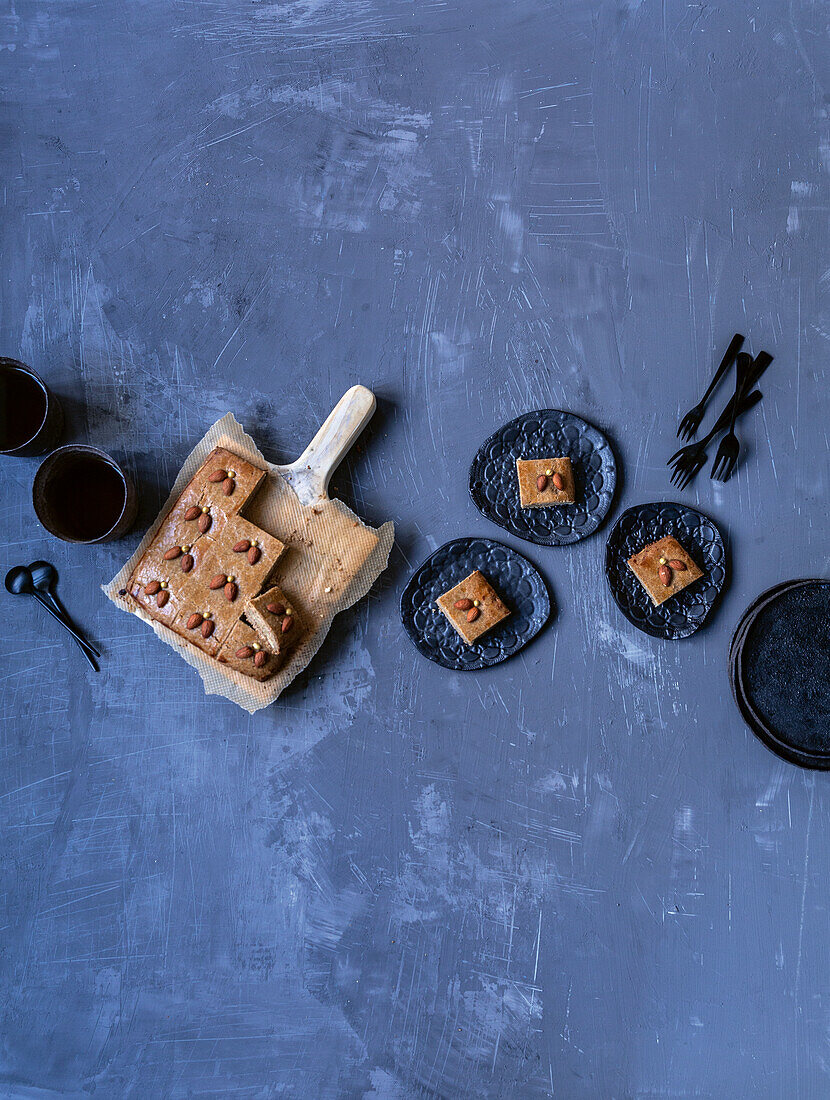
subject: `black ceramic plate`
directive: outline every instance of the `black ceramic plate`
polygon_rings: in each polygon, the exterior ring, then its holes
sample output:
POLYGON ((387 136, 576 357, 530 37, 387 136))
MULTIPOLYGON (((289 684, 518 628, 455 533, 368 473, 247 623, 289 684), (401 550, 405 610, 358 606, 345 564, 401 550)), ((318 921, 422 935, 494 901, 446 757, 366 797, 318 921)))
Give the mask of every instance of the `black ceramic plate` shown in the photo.
POLYGON ((433 553, 415 572, 405 587, 401 599, 401 615, 404 627, 416 648, 425 656, 446 668, 459 671, 478 670, 497 664, 521 650, 544 626, 550 614, 550 599, 545 583, 536 568, 516 551, 493 540, 477 538, 461 538, 445 544, 433 553), (435 604, 436 599, 476 569, 480 570, 512 613, 508 618, 483 635, 475 645, 468 647, 435 604))
POLYGON ((624 615, 638 628, 650 635, 671 640, 687 638, 701 627, 717 602, 726 578, 726 554, 721 534, 712 520, 692 508, 669 502, 655 502, 628 509, 620 518, 609 536, 606 548, 606 575, 615 601, 624 615), (667 535, 675 536, 704 573, 702 577, 656 608, 646 591, 626 563, 635 552, 667 535))
POLYGON ((596 531, 610 508, 616 484, 615 459, 608 440, 597 428, 572 413, 559 410, 540 410, 523 415, 503 426, 481 446, 471 465, 469 485, 472 500, 484 516, 520 538, 542 545, 565 545, 579 541, 596 531), (541 458, 570 457, 574 476, 576 504, 556 507, 521 509, 516 467, 516 458, 541 458))
POLYGON ((734 697, 746 722, 760 740, 785 760, 808 768, 830 769, 830 581, 815 579, 788 581, 765 592, 745 612, 734 634, 729 657, 729 674, 734 697))

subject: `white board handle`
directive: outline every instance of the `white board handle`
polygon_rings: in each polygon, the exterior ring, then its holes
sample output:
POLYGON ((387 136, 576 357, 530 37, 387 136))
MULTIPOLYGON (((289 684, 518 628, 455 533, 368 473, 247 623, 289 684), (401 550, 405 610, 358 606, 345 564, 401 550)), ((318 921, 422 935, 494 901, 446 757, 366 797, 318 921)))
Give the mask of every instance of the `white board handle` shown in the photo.
POLYGON ((372 416, 376 407, 375 395, 368 389, 360 384, 349 389, 341 398, 303 453, 293 464, 279 468, 282 475, 291 485, 303 504, 307 505, 326 495, 331 476, 372 416))

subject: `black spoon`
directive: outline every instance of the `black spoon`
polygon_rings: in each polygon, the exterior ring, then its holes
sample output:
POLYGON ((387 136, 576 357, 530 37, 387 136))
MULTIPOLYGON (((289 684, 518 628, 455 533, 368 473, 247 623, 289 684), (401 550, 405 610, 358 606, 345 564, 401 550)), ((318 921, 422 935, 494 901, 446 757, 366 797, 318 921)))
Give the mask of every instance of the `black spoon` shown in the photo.
POLYGON ((71 625, 66 622, 34 586, 32 574, 27 566, 15 566, 7 573, 5 579, 5 586, 8 592, 15 595, 31 595, 59 622, 72 634, 87 659, 95 671, 99 671, 97 664, 92 654, 87 648, 87 644, 71 625))
MULTIPOLYGON (((80 632, 60 600, 54 592, 54 588, 58 578, 57 570, 51 563, 44 561, 37 561, 29 564, 28 568, 31 574, 34 587, 45 597, 49 600, 52 606, 61 616, 65 623, 72 627, 79 636, 80 632)), ((83 644, 95 657, 100 657, 100 652, 89 642, 84 639, 83 644)))

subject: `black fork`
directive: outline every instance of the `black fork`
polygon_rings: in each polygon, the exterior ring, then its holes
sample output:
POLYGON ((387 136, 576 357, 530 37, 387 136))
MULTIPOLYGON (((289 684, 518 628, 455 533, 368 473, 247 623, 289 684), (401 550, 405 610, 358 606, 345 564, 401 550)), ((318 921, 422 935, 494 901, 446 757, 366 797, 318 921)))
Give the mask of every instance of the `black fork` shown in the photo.
POLYGON ((734 429, 738 408, 752 382, 753 361, 749 355, 742 353, 737 356, 735 402, 730 419, 728 432, 721 441, 713 464, 710 476, 713 480, 724 482, 730 478, 734 470, 740 451, 740 443, 734 429))
MULTIPOLYGON (((702 468, 706 461, 706 448, 714 437, 729 425, 735 403, 735 395, 732 396, 713 427, 704 439, 681 448, 666 463, 675 468, 671 479, 673 484, 683 490, 702 468)), ((751 385, 757 383, 774 358, 768 353, 762 350, 754 360, 751 376, 751 385)), ((761 399, 761 392, 756 390, 746 396, 739 407, 737 415, 741 415, 761 399)))
MULTIPOLYGON (((718 433, 728 426, 731 413, 731 406, 727 406, 709 433, 699 441, 682 448, 667 462, 674 467, 670 482, 681 490, 685 489, 706 463, 706 448, 718 433)), ((762 399, 761 390, 755 390, 744 397, 738 410, 739 416, 748 411, 762 399)))
POLYGON ((742 334, 736 333, 733 337, 722 360, 700 402, 691 409, 682 419, 678 428, 677 437, 684 441, 688 441, 695 435, 703 418, 708 401, 718 384, 730 368, 742 346, 744 339, 742 334))

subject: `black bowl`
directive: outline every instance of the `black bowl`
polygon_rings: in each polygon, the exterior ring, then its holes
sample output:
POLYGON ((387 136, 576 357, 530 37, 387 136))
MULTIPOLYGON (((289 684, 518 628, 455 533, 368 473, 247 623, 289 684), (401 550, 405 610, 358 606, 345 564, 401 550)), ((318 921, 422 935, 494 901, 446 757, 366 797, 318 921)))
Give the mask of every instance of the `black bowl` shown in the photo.
POLYGON ((544 580, 534 566, 518 552, 493 540, 478 538, 460 538, 447 543, 438 549, 416 570, 403 591, 400 603, 402 622, 412 642, 423 655, 443 667, 458 671, 479 670, 500 663, 521 650, 542 628, 550 616, 551 602, 544 580), (435 603, 436 599, 476 569, 480 570, 510 610, 511 615, 481 637, 475 645, 469 647, 458 634, 435 603))
POLYGON ((561 410, 538 410, 519 417, 503 426, 482 445, 472 462, 469 478, 470 493, 474 503, 484 516, 518 537, 542 545, 568 545, 585 538, 597 530, 610 509, 616 484, 616 464, 610 444, 599 430, 578 416, 561 410), (574 476, 576 501, 573 505, 526 509, 521 508, 516 467, 517 458, 543 458, 570 457, 574 476))
POLYGON ((633 507, 624 512, 610 533, 606 548, 606 575, 614 600, 626 618, 645 633, 655 637, 673 640, 689 637, 701 627, 715 606, 723 590, 727 573, 726 552, 721 534, 711 519, 692 508, 671 502, 656 502, 633 507), (667 535, 674 536, 703 571, 703 576, 660 605, 655 607, 645 589, 627 564, 629 558, 644 547, 667 535))

